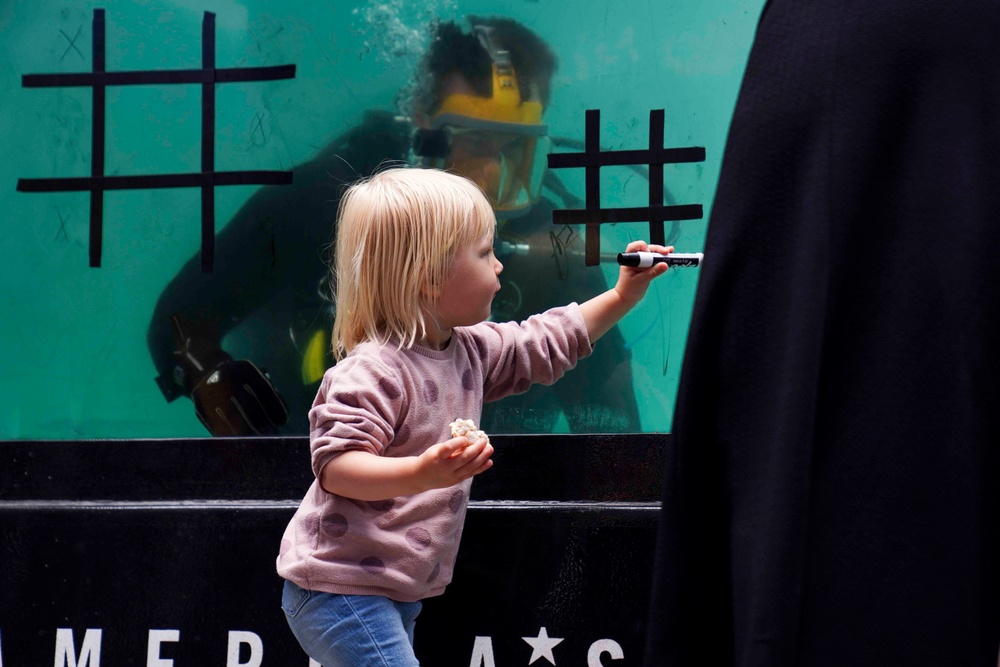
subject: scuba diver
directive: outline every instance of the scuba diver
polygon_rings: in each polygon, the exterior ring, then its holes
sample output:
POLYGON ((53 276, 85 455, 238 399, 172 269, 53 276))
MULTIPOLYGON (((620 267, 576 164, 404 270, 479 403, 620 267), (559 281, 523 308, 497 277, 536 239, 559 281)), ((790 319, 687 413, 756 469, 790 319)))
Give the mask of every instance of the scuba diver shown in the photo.
MULTIPOLYGON (((607 286, 601 270, 583 267, 583 238, 575 227, 552 224, 552 211, 557 205, 543 190, 560 200, 559 208, 583 206, 545 167, 551 139, 541 117, 549 102, 556 58, 543 39, 512 19, 469 17, 470 31, 452 22, 437 23, 406 96, 407 117, 384 111, 367 111, 361 124, 336 138, 311 160, 294 168, 293 185, 262 187, 254 193, 216 237, 215 273, 202 273, 198 254, 187 262, 160 294, 146 338, 158 374, 157 383, 167 401, 189 396, 201 421, 213 436, 307 433, 307 415, 324 372, 333 362, 329 347, 332 310, 328 257, 339 200, 345 186, 384 167, 405 162, 453 171, 474 180, 487 194, 498 217, 497 257, 505 264, 503 287, 494 304, 493 320, 524 319, 579 294, 603 291, 607 286)), ((565 380, 484 407, 480 427, 491 433, 551 433, 561 414, 573 432, 634 432, 640 430, 628 350, 617 327, 604 337, 592 356, 565 380)))

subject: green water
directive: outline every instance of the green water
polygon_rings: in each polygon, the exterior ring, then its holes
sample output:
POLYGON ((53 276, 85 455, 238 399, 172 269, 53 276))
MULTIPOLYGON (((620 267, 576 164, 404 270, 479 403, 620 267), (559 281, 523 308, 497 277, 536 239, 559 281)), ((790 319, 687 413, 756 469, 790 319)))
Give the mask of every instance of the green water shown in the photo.
MULTIPOLYGON (((90 88, 25 88, 22 75, 91 72, 94 9, 105 9, 107 72, 201 68, 203 13, 216 13, 216 67, 297 66, 294 80, 217 84, 215 156, 216 170, 288 170, 313 156, 325 143, 359 121, 367 108, 392 108, 394 96, 406 84, 429 21, 473 14, 513 16, 543 36, 561 60, 545 119, 552 135, 583 140, 585 109, 601 109, 601 144, 611 149, 647 147, 650 109, 665 109, 665 146, 705 146, 705 162, 665 167, 665 183, 678 202, 704 205, 705 218, 680 224, 678 251, 702 251, 728 124, 763 0, 582 0, 403 2, 216 2, 111 0, 103 3, 8 0, 0 4, 0 155, 2 258, 0 268, 0 439, 61 439, 206 436, 187 399, 167 403, 152 380, 155 374, 146 345, 146 331, 157 296, 181 265, 199 251, 201 199, 197 188, 108 191, 104 196, 102 261, 99 269, 88 266, 90 198, 87 192, 29 193, 15 191, 18 179, 90 176, 92 95, 90 88)), ((106 103, 106 175, 187 173, 201 171, 201 86, 191 84, 108 87, 106 103)), ((677 269, 655 283, 649 297, 620 324, 632 357, 632 374, 644 431, 669 431, 698 271, 677 269)), ((603 206, 646 206, 647 182, 627 167, 602 169, 603 206)), ((256 189, 255 185, 215 188, 215 222, 220 229, 256 189)), ((647 237, 648 224, 620 224, 602 229, 602 249, 619 251, 629 239, 647 237)), ((573 192, 583 197, 584 171, 565 169, 559 175, 573 192)), ((600 269, 612 280, 618 268, 604 264, 600 269)))

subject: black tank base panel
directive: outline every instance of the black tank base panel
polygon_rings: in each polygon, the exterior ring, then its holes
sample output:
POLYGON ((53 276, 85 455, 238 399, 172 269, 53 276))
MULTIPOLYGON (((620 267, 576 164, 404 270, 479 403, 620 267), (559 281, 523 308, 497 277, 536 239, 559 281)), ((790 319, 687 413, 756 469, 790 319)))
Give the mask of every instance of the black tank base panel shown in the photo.
MULTIPOLYGON (((307 664, 280 611, 281 580, 275 572, 275 560, 284 530, 312 479, 307 438, 278 438, 123 441, 16 441, 0 444, 0 564, 4 573, 4 595, 0 597, 0 660, 9 665, 47 664, 60 653, 80 662, 99 651, 102 664, 141 665, 152 659, 173 660, 175 665, 225 665, 235 650, 241 664, 307 664)), ((427 664, 492 664, 525 664, 551 654, 558 664, 595 664, 594 657, 620 665, 640 665, 661 479, 648 472, 661 469, 667 435, 630 435, 494 436, 496 466, 475 481, 454 580, 444 595, 427 600, 417 627, 416 653, 427 664), (599 463, 623 487, 613 496, 586 481, 599 463)))

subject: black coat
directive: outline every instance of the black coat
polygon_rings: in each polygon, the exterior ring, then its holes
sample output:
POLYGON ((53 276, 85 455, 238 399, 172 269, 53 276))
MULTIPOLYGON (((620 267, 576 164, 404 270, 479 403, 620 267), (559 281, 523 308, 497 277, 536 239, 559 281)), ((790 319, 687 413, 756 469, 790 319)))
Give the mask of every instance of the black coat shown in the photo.
POLYGON ((733 119, 710 223, 675 415, 673 446, 668 456, 646 651, 647 666, 996 665, 1000 642, 1000 434, 994 419, 1000 411, 1000 3, 995 0, 771 0, 762 15, 733 119))

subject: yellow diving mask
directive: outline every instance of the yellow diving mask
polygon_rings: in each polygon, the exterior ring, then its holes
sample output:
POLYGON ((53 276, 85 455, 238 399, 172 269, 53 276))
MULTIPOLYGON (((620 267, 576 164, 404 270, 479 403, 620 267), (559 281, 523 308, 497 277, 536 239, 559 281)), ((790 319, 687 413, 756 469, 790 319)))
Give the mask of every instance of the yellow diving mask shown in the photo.
POLYGON ((426 165, 455 172, 477 183, 486 194, 498 217, 514 217, 526 213, 539 199, 551 144, 547 126, 541 123, 543 105, 536 101, 522 101, 516 77, 507 52, 494 49, 481 31, 481 39, 493 58, 493 95, 489 98, 466 94, 454 94, 446 97, 430 122, 430 129, 418 130, 414 136, 414 151, 426 165))

